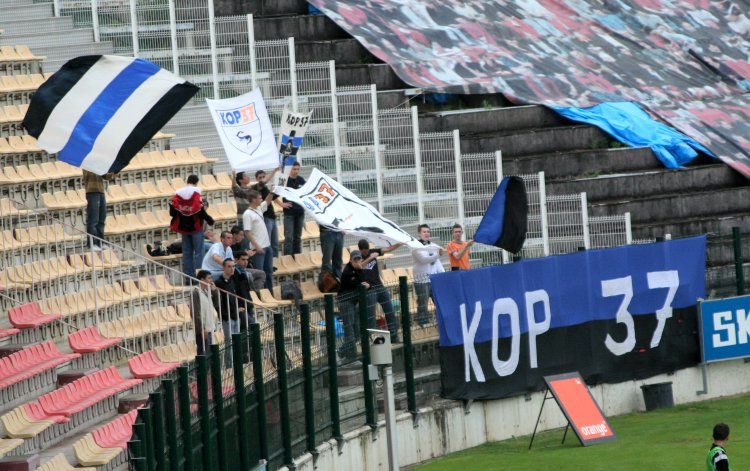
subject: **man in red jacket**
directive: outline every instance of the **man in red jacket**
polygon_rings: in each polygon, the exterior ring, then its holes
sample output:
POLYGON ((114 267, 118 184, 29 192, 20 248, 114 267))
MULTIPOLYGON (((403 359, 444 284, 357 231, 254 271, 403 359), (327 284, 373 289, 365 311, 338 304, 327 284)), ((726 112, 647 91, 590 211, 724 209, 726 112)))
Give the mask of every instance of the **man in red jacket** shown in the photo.
POLYGON ((187 186, 178 190, 169 205, 171 220, 170 228, 182 235, 183 270, 185 274, 191 277, 195 277, 195 270, 200 267, 204 252, 204 221, 210 225, 214 225, 214 220, 206 211, 207 203, 201 198, 201 190, 197 185, 200 178, 196 175, 190 175, 186 180, 187 186))

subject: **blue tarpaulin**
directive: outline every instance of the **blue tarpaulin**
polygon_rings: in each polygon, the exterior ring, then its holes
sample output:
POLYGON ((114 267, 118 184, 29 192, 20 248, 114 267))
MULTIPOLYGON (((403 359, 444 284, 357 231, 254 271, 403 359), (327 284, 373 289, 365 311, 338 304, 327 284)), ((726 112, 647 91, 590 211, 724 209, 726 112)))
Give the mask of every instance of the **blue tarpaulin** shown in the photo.
POLYGON ((650 147, 659 160, 668 168, 681 168, 697 156, 696 149, 709 155, 714 156, 709 150, 695 140, 662 123, 655 120, 636 104, 632 102, 609 102, 586 108, 562 107, 551 107, 555 111, 569 119, 594 125, 601 129, 617 140, 633 147, 650 147))

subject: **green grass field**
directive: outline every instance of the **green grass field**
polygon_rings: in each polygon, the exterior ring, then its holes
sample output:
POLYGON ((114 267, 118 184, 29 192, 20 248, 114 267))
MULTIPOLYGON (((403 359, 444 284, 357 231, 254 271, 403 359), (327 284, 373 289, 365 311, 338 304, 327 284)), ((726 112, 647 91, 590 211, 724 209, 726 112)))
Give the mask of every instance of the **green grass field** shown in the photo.
POLYGON ((711 434, 714 423, 723 421, 730 425, 731 432, 727 450, 732 470, 750 470, 750 408, 750 395, 677 406, 673 408, 609 418, 617 437, 616 441, 583 448, 573 433, 569 432, 565 444, 561 445, 563 428, 538 434, 532 450, 528 450, 530 435, 481 446, 453 454, 412 468, 419 471, 478 470, 577 470, 627 471, 653 469, 689 471, 704 471, 706 454, 711 443, 711 434))

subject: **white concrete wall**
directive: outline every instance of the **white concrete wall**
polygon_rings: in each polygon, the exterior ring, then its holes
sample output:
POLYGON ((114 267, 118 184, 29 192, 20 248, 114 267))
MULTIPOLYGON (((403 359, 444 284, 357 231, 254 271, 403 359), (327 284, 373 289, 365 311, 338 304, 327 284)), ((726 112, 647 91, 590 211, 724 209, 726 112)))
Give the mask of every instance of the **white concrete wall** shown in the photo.
MULTIPOLYGON (((421 409, 417 428, 413 427, 410 413, 402 413, 397 416, 399 462, 402 467, 486 443, 531 434, 544 396, 541 391, 530 395, 528 399, 523 396, 506 399, 473 403, 469 414, 465 414, 462 403, 454 401, 437 401, 433 407, 421 409)), ((676 404, 687 403, 750 392, 750 366, 741 359, 707 365, 708 394, 697 394, 703 387, 702 367, 681 370, 672 375, 660 375, 644 380, 595 386, 591 388, 593 396, 608 417, 645 409, 640 385, 669 381, 673 382, 673 396, 676 404)), ((331 440, 318 446, 319 455, 314 468, 311 454, 306 454, 295 460, 298 469, 305 471, 319 470, 334 471, 361 470, 365 471, 388 470, 384 421, 374 434, 368 426, 346 433, 340 454, 336 441, 331 440)), ((565 426, 565 418, 553 400, 545 405, 539 429, 546 430, 565 426)))

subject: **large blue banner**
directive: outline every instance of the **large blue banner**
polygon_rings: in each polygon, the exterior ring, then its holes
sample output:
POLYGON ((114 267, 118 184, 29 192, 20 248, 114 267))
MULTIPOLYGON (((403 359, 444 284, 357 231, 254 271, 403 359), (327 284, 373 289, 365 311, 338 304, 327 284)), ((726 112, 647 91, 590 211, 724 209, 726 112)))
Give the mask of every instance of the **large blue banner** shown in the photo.
POLYGON ((697 299, 705 297, 705 236, 646 245, 634 245, 602 250, 593 250, 560 256, 525 260, 514 264, 435 275, 431 277, 438 315, 444 395, 453 398, 484 398, 501 397, 544 387, 542 376, 579 370, 589 383, 622 381, 686 367, 699 361, 696 316, 697 299))
POLYGON ((739 358, 750 357, 750 295, 731 298, 700 302, 700 314, 702 358, 704 362, 709 362, 739 358))

